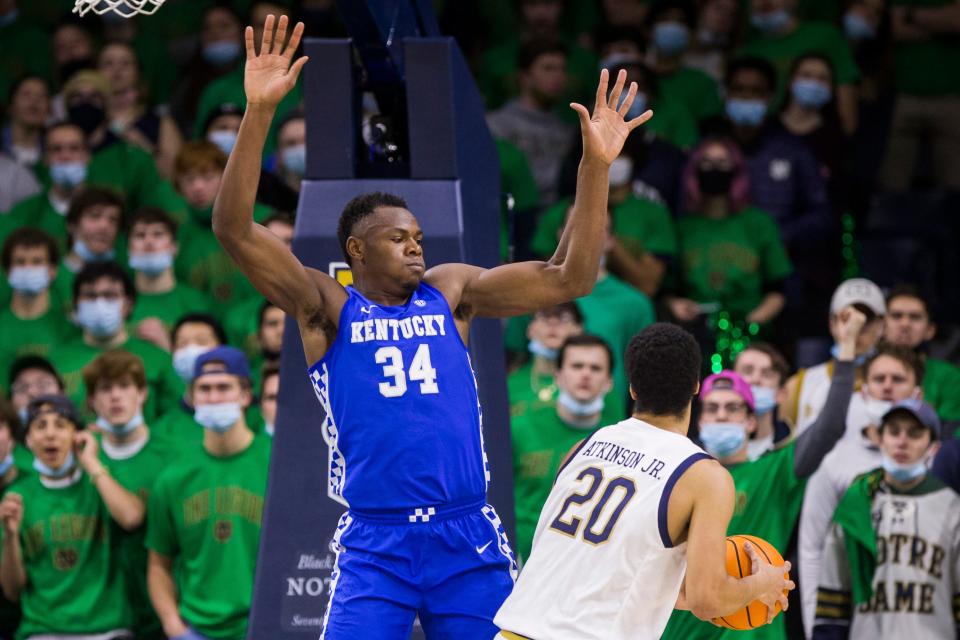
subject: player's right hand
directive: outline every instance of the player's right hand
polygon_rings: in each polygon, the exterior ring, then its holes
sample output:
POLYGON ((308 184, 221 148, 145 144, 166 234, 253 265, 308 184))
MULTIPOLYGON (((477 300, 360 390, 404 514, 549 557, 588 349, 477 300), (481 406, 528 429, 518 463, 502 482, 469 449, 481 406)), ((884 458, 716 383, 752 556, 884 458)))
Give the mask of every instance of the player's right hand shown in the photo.
POLYGON ((786 611, 788 607, 787 593, 795 588, 795 583, 788 576, 791 566, 791 562, 786 562, 781 566, 774 566, 761 557, 754 546, 748 542, 744 544, 744 549, 751 561, 752 569, 752 575, 757 576, 762 586, 762 593, 757 599, 767 607, 767 625, 773 620, 776 614, 775 606, 778 602, 782 611, 786 611))
POLYGON ((14 536, 18 535, 23 516, 23 503, 22 496, 16 493, 7 493, 0 504, 0 518, 3 522, 5 535, 14 536))
POLYGON ((244 86, 248 105, 256 105, 275 107, 294 86, 301 70, 308 59, 305 55, 301 57, 291 64, 291 60, 299 45, 304 29, 302 21, 297 23, 289 39, 286 43, 288 20, 287 16, 281 16, 276 26, 274 34, 275 18, 271 13, 265 20, 259 55, 255 49, 253 28, 249 26, 245 29, 246 60, 244 76, 244 86))

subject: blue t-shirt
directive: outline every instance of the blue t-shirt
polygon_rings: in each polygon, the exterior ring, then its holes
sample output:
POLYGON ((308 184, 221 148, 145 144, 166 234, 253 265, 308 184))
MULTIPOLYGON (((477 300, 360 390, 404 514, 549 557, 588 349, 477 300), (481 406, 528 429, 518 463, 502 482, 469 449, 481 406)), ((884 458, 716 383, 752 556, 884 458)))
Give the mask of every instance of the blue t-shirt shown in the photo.
POLYGON ((373 303, 351 287, 347 288, 349 296, 341 312, 337 337, 324 357, 308 369, 311 382, 325 412, 323 434, 329 448, 329 495, 356 510, 404 509, 465 503, 483 500, 490 477, 482 439, 481 415, 476 384, 467 349, 457 331, 449 305, 439 291, 422 282, 404 306, 386 306, 373 303))

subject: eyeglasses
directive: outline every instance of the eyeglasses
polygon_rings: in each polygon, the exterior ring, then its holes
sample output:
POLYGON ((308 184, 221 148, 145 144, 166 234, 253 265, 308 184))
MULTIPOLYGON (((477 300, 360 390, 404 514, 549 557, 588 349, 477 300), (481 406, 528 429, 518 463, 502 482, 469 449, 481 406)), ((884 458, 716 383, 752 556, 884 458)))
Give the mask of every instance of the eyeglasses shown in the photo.
POLYGON ((60 389, 55 381, 45 381, 47 380, 30 383, 26 382, 19 382, 14 384, 11 388, 12 394, 25 394, 30 395, 32 391, 37 395, 43 395, 55 393, 60 389))
POLYGON ((118 300, 124 297, 124 293, 116 291, 81 291, 78 295, 78 299, 87 301, 90 300, 102 299, 110 301, 118 300))
POLYGON ((734 402, 722 404, 713 402, 703 403, 702 410, 703 414, 718 414, 722 408, 726 414, 746 414, 747 410, 747 405, 743 402, 734 402))

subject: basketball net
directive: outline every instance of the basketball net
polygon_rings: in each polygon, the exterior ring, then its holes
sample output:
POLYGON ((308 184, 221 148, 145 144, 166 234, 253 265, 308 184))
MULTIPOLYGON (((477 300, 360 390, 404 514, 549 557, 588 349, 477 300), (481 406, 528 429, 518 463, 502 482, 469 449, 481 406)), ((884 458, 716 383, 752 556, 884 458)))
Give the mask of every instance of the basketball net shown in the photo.
POLYGON ((113 11, 126 19, 138 14, 151 15, 162 5, 165 0, 76 0, 73 12, 83 16, 92 11, 98 15, 113 11))

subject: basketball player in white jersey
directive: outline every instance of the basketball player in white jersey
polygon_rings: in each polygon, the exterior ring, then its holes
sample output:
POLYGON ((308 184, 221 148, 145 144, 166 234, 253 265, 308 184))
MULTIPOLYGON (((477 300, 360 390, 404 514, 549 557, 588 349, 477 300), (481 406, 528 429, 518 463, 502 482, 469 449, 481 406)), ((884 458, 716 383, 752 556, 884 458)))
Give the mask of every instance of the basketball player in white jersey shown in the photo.
POLYGON ((729 576, 725 567, 725 535, 734 508, 734 486, 729 473, 687 437, 692 401, 699 389, 700 350, 692 335, 673 325, 657 322, 633 338, 625 355, 631 395, 637 403, 632 418, 599 430, 576 446, 566 458, 541 514, 529 558, 511 595, 502 606, 493 622, 501 629, 498 640, 638 640, 659 638, 674 607, 688 609, 703 620, 730 614, 755 600, 787 609, 786 591, 794 588, 793 582, 783 577, 789 566, 775 568, 761 560, 752 546, 747 549, 753 563, 753 574, 740 580, 729 576))

